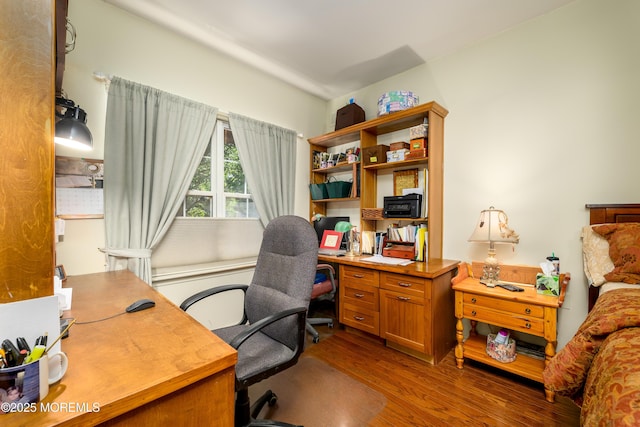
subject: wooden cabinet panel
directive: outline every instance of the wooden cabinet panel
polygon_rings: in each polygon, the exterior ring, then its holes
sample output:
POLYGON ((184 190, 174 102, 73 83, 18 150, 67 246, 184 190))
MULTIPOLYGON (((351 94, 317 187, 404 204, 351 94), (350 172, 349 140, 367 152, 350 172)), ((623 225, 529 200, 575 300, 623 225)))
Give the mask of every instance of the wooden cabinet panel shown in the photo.
POLYGON ((544 313, 542 306, 529 303, 524 303, 505 300, 497 300, 493 298, 479 295, 469 294, 464 294, 464 303, 466 304, 492 308, 493 309, 506 311, 515 315, 520 315, 532 317, 542 318, 544 313))
POLYGON ((341 305, 341 323, 377 336, 379 333, 379 312, 365 309, 345 303, 341 305))
POLYGON ((418 351, 424 352, 425 344, 424 299, 399 292, 382 289, 380 292, 380 336, 388 340, 418 351))
POLYGON ((351 266, 345 266, 340 269, 340 275, 341 283, 356 283, 375 287, 379 287, 379 272, 375 270, 371 269, 357 267, 351 266))
POLYGON ((341 300, 346 303, 369 310, 378 312, 379 308, 379 289, 376 287, 356 283, 352 284, 348 283, 340 282, 341 291, 341 300))
POLYGON ((53 131, 54 127, 54 69, 53 35, 54 21, 53 2, 39 1, 21 1, 1 0, 2 12, 0 19, 3 37, 0 53, 0 93, 8 108, 3 108, 0 142, 2 150, 2 162, 0 182, 0 204, 2 211, 0 218, 0 267, 3 273, 0 282, 0 303, 53 295, 54 251, 53 206, 54 160, 53 131))
POLYGON ((382 272, 380 276, 380 288, 401 292, 421 298, 424 298, 425 286, 425 280, 420 278, 404 275, 385 272, 382 272))
POLYGON ((492 324, 499 324, 507 328, 537 335, 542 335, 544 330, 544 323, 542 318, 529 317, 521 315, 514 315, 514 313, 506 311, 494 310, 484 307, 465 304, 463 312, 465 318, 481 322, 492 324))

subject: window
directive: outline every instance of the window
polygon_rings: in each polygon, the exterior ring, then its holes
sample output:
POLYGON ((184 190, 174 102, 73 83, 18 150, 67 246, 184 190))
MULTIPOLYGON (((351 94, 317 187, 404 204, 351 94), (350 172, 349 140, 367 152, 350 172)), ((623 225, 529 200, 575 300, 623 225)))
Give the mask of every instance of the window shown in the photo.
POLYGON ((183 217, 243 218, 259 218, 255 205, 248 188, 243 170, 240 163, 238 153, 228 122, 218 120, 216 130, 211 142, 208 146, 195 174, 182 207, 182 211, 177 215, 183 217))

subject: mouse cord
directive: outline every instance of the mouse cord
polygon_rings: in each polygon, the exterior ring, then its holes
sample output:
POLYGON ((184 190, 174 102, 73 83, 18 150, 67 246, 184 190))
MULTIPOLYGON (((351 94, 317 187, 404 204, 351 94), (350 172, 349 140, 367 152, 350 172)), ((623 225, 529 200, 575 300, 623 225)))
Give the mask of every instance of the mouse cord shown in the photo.
POLYGON ((126 314, 126 310, 125 312, 118 313, 116 314, 105 318, 88 321, 80 322, 75 322, 76 325, 80 325, 85 324, 95 323, 111 319, 121 315, 126 314))

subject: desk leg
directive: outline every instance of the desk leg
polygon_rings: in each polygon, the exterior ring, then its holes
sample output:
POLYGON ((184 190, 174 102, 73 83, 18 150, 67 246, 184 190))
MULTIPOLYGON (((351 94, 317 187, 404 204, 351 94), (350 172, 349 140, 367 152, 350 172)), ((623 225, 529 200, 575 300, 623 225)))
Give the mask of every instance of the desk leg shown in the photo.
POLYGON ((456 334, 457 344, 455 348, 455 352, 456 364, 457 368, 462 369, 464 361, 464 348, 463 343, 464 333, 463 335, 464 328, 463 323, 461 318, 458 318, 456 324, 456 334))

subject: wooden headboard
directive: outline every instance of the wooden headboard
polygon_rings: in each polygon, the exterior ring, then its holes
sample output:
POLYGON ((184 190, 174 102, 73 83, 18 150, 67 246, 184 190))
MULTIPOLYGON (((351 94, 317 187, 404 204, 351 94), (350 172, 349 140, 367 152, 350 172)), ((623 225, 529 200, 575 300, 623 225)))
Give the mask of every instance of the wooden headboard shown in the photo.
MULTIPOLYGON (((640 222, 640 204, 587 204, 586 208, 590 210, 590 225, 606 223, 640 222)), ((589 310, 591 310, 599 294, 599 287, 589 286, 589 310)))

